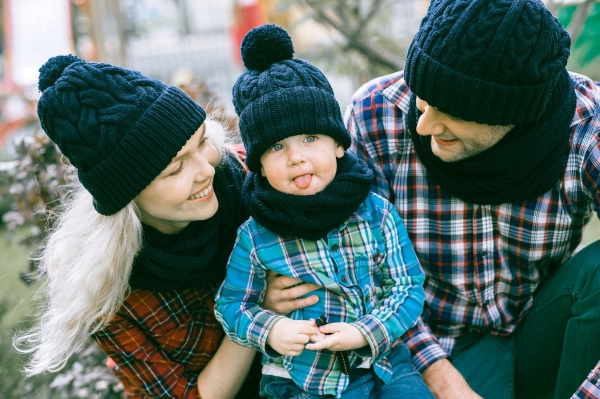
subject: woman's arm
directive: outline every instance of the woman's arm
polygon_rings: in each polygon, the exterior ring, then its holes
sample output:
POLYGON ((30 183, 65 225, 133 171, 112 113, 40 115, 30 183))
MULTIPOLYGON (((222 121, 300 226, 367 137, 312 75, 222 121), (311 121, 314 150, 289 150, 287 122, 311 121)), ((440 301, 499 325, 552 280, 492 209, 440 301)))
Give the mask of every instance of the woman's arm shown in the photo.
POLYGON ((234 343, 227 337, 225 337, 216 353, 198 377, 197 381, 198 387, 198 391, 200 398, 230 399, 234 397, 242 385, 249 370, 256 352, 253 348, 249 348, 243 347, 234 343))

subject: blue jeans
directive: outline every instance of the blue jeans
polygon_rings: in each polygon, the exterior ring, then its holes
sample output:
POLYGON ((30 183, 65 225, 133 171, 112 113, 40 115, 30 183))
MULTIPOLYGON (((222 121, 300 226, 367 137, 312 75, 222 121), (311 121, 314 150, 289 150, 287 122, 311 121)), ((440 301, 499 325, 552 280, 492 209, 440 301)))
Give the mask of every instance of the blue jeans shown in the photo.
MULTIPOLYGON (((411 398, 420 399, 433 399, 433 396, 424 383, 419 373, 411 368, 409 349, 402 343, 392 350, 387 358, 392 366, 393 376, 390 382, 386 384, 378 378, 372 369, 357 369, 359 375, 353 378, 341 397, 343 399, 407 399, 411 398)), ((317 395, 308 393, 297 387, 291 379, 284 378, 267 375, 263 375, 261 382, 261 396, 272 399, 326 399, 335 398, 331 395, 317 395)))

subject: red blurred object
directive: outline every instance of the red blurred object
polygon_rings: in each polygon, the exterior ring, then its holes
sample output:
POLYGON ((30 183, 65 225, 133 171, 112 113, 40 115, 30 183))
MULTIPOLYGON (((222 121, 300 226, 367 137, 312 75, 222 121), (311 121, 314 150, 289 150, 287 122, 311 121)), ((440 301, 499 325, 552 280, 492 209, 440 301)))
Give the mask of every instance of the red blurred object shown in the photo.
POLYGON ((240 49, 242 40, 246 33, 253 28, 266 23, 267 21, 263 8, 258 0, 237 0, 234 4, 234 20, 231 32, 232 36, 234 52, 234 60, 238 65, 242 65, 240 49))

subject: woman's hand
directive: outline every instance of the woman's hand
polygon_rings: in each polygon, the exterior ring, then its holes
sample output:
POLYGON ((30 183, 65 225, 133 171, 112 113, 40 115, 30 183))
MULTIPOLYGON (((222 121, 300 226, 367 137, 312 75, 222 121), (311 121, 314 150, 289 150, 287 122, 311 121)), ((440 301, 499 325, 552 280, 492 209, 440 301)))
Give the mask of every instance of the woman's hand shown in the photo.
POLYGON ((287 318, 282 318, 275 323, 269 332, 267 339, 267 344, 276 351, 282 355, 289 356, 298 356, 304 349, 304 345, 309 342, 309 336, 317 334, 317 327, 314 320, 305 321, 303 320, 294 320, 287 318))
POLYGON ((315 343, 306 345, 306 349, 311 350, 317 350, 328 349, 332 351, 342 351, 361 348, 369 344, 363 334, 355 327, 348 323, 339 322, 324 325, 318 328, 320 334, 311 335, 310 340, 315 343))
POLYGON ((317 295, 312 295, 305 298, 302 296, 319 288, 318 286, 311 284, 305 283, 297 279, 280 275, 269 270, 267 277, 267 291, 262 306, 265 309, 273 311, 285 316, 295 310, 309 306, 317 303, 319 299, 317 295))

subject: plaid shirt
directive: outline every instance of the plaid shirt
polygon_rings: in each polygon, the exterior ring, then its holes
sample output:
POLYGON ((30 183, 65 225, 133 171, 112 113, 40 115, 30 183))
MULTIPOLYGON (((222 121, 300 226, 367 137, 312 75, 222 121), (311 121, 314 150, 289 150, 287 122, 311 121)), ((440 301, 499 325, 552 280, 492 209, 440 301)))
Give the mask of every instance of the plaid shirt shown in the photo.
POLYGON ((595 368, 595 369, 591 371, 587 378, 571 398, 572 399, 596 399, 600 398, 600 361, 595 368))
POLYGON ((199 398, 197 387, 197 377, 212 357, 218 348, 224 335, 222 328, 215 318, 213 310, 214 305, 213 291, 208 289, 196 290, 189 290, 161 293, 144 290, 136 290, 131 292, 107 327, 95 334, 94 338, 107 355, 119 366, 115 371, 125 387, 125 397, 132 399, 155 398, 199 398))
POLYGON ((226 278, 217 295, 215 312, 231 339, 242 345, 255 347, 266 355, 263 359, 264 363, 285 367, 296 384, 304 390, 314 394, 339 396, 348 384, 348 377, 342 373, 332 352, 304 350, 298 357, 282 356, 266 345, 266 341, 273 324, 284 317, 260 307, 265 294, 267 269, 323 287, 315 292, 320 298, 317 304, 293 312, 289 317, 296 320, 317 319, 322 313, 331 322, 348 322, 360 330, 367 339, 369 346, 350 352, 351 363, 359 357, 373 357, 375 373, 386 382, 392 377, 389 363, 385 358, 393 342, 415 323, 422 310, 424 295, 422 287, 424 276, 398 214, 390 203, 372 192, 352 216, 337 228, 329 232, 326 238, 317 241, 281 237, 261 226, 252 217, 239 228, 237 241, 228 266, 226 278))
POLYGON ((411 94, 403 78, 403 71, 369 82, 358 90, 345 114, 345 121, 353 139, 353 151, 370 164, 375 173, 374 191, 391 200, 400 213, 427 277, 425 285, 426 297, 425 311, 415 327, 403 337, 411 348, 414 366, 421 372, 435 361, 451 354, 455 337, 474 331, 503 335, 510 334, 532 305, 532 294, 544 277, 568 258, 581 240, 582 231, 592 212, 600 210, 600 86, 582 75, 571 74, 577 97, 577 107, 572 123, 571 148, 567 166, 563 176, 553 189, 535 199, 498 205, 479 205, 465 202, 451 195, 433 180, 417 156, 405 124, 411 94))

